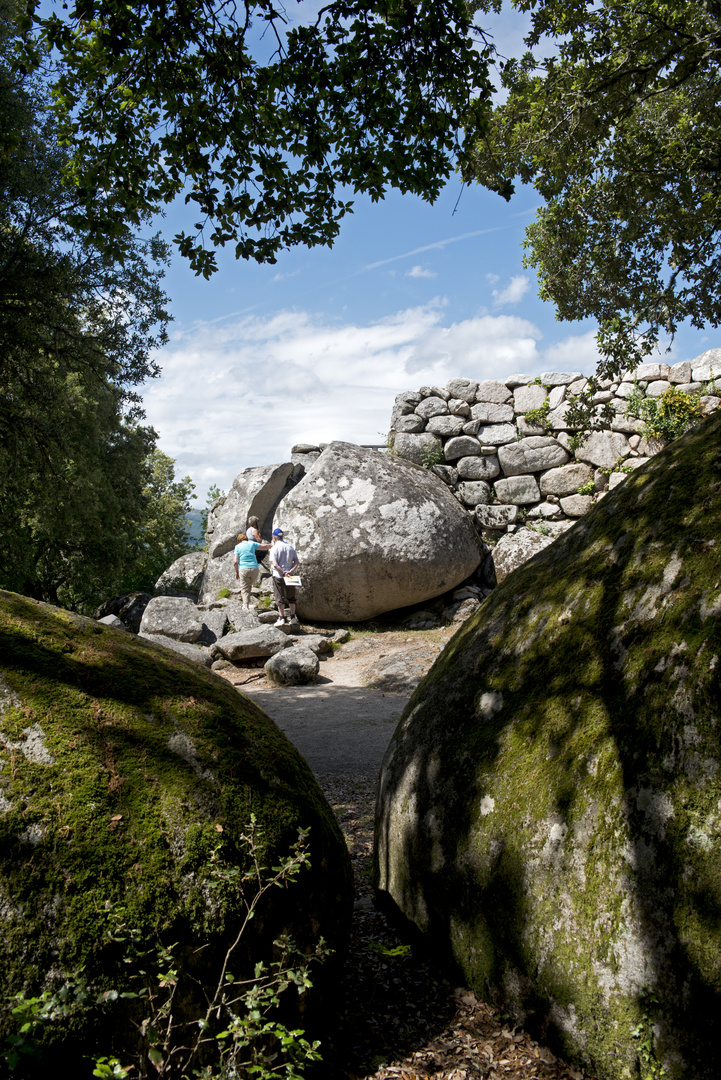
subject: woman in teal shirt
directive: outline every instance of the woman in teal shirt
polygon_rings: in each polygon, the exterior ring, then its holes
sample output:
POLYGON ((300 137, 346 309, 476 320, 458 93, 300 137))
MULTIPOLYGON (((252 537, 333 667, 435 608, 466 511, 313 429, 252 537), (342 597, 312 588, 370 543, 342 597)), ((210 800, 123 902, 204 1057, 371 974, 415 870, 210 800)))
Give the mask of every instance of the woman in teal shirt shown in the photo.
MULTIPOLYGON (((256 551, 262 545, 248 538, 245 532, 238 534, 238 543, 235 548, 233 562, 236 577, 240 582, 241 594, 245 610, 250 611, 251 588, 257 579, 259 572, 256 551)), ((262 546, 267 549, 268 545, 262 546)))

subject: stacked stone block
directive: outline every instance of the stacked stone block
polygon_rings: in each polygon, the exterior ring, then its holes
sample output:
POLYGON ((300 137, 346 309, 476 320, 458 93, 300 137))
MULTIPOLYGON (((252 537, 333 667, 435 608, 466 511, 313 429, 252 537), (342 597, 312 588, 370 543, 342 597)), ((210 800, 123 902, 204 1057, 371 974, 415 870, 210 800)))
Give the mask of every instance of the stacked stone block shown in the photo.
POLYGON ((632 373, 616 381, 600 379, 592 402, 600 408, 609 404, 612 420, 577 444, 577 433, 566 418, 573 398, 585 393, 589 380, 580 372, 545 372, 539 378, 518 373, 503 381, 454 378, 444 387, 424 387, 397 395, 391 419, 390 441, 394 453, 431 469, 447 484, 489 540, 516 529, 520 523, 564 522, 568 525, 587 512, 599 497, 625 479, 627 472, 642 465, 663 446, 643 437, 643 422, 626 414, 629 398, 635 393, 658 399, 671 386, 690 394, 700 393, 703 411, 709 413, 718 408, 721 388, 721 349, 712 349, 693 360, 670 365, 661 363, 642 364, 632 373), (544 409, 544 423, 534 422, 532 412, 544 409))

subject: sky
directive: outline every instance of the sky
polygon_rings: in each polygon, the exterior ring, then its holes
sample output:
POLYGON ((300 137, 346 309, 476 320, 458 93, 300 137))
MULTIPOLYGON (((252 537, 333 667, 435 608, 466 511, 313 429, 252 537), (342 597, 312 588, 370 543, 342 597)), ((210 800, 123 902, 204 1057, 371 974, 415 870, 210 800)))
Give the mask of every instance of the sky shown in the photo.
MULTIPOLYGON (((465 187, 454 177, 433 207, 414 196, 391 193, 380 204, 357 196, 354 213, 345 218, 333 248, 295 249, 281 253, 275 266, 235 261, 231 250, 221 253, 218 272, 208 281, 193 274, 176 252, 164 280, 173 318, 168 345, 157 354, 163 374, 143 387, 146 416, 159 435, 158 447, 176 461, 176 477, 190 476, 196 485, 196 503, 202 505, 212 484, 226 492, 241 469, 289 460, 292 445, 340 440, 377 445, 386 438, 395 394, 424 385, 444 386, 451 377, 463 376, 478 380, 551 370, 593 372, 596 361, 594 323, 557 323, 553 306, 538 299, 535 274, 522 266, 522 239, 540 201, 534 190, 524 188, 508 203, 477 185, 465 187)), ((665 361, 687 360, 720 343, 697 331, 682 329, 665 361)), ((183 206, 173 206, 159 228, 168 237, 193 224, 183 206)), ((505 29, 510 52, 519 33, 505 29)))

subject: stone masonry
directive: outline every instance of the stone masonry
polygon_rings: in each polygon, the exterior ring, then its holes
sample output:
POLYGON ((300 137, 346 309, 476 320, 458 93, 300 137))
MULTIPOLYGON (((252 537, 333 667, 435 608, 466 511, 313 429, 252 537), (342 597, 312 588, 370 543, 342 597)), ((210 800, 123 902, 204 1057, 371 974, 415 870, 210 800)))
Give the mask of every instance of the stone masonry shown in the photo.
POLYGON ((612 416, 610 424, 578 442, 578 432, 566 420, 571 401, 585 391, 589 381, 581 372, 545 372, 539 377, 517 373, 502 381, 453 378, 445 388, 425 387, 397 395, 391 419, 389 442, 395 454, 431 468, 448 486, 473 519, 485 539, 493 541, 523 524, 556 523, 556 530, 584 515, 605 492, 623 481, 627 473, 641 466, 664 445, 644 438, 643 421, 627 414, 628 400, 637 391, 644 397, 659 398, 671 387, 699 396, 703 413, 716 411, 721 391, 721 349, 712 349, 691 361, 674 364, 650 363, 640 365, 634 373, 616 381, 600 379, 592 401, 600 408, 608 402, 612 416))

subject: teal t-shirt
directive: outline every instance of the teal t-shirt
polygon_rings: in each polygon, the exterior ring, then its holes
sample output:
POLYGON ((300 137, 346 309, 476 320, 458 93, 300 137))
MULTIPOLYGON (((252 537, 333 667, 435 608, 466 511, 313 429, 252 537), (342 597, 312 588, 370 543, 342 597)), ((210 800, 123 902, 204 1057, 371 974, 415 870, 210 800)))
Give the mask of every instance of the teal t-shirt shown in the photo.
POLYGON ((257 569, 258 565, 255 553, 260 544, 247 540, 237 544, 234 550, 238 557, 238 569, 257 569))

